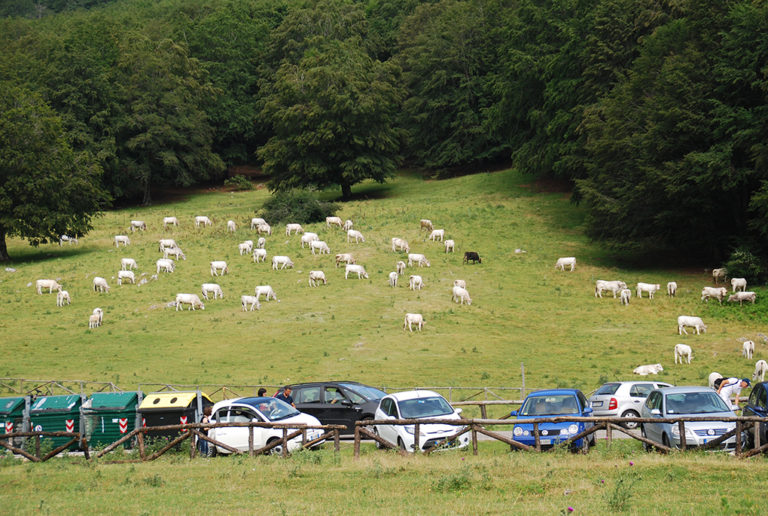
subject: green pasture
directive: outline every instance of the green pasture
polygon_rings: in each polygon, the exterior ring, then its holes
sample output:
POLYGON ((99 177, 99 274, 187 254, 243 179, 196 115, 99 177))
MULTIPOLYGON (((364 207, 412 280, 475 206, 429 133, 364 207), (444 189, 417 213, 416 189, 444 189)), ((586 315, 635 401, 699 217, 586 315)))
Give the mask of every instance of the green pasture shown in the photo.
POLYGON ((0 271, 0 330, 3 336, 2 377, 112 381, 127 389, 142 383, 270 385, 321 379, 349 379, 390 388, 418 386, 521 386, 521 363, 525 365, 527 387, 578 387, 589 392, 606 380, 631 378, 634 366, 660 361, 666 369, 658 378, 678 384, 699 384, 712 371, 743 376, 751 374, 754 362, 741 358, 739 337, 757 340, 756 360, 768 356, 758 332, 765 331, 762 287, 758 287, 758 305, 729 306, 700 302, 699 291, 712 280, 704 270, 628 269, 582 235, 584 212, 562 193, 540 192, 528 177, 509 170, 436 182, 404 174, 386 185, 364 184, 354 190, 358 200, 341 205, 339 217, 352 219, 367 241, 347 244, 343 231, 317 223, 305 226, 330 244, 332 255, 314 256, 299 246, 299 236, 285 236, 284 224, 273 223, 273 235, 267 238, 268 263, 258 263, 238 254, 237 243, 258 237, 247 225, 269 195, 266 189, 237 193, 217 191, 189 194, 177 202, 108 212, 96 220, 96 229, 74 246, 48 245, 35 249, 16 239, 8 242, 16 273, 0 271), (115 284, 121 257, 135 257, 141 273, 154 274, 158 238, 174 238, 187 255, 174 272, 142 286, 115 284), (634 299, 628 308, 609 296, 596 300, 593 291, 595 279, 623 279, 631 288, 635 282, 679 282, 678 298, 634 299), (407 238, 413 252, 423 252, 432 262, 431 268, 408 269, 396 289, 389 288, 386 276, 405 255, 390 251, 391 237, 407 238), (226 298, 207 302, 205 311, 177 311, 166 306, 180 292, 200 293, 200 284, 213 281, 222 285, 226 298), (239 296, 267 283, 275 289, 280 301, 263 302, 259 312, 241 312, 239 296), (72 306, 56 307, 54 294, 37 295, 30 284, 39 278, 58 278, 72 297, 72 306), (334 253, 351 251, 370 274, 370 280, 344 279, 344 270, 334 266, 334 253), (419 228, 419 219, 428 218, 458 244, 455 254, 445 254, 441 243, 430 242, 419 228), (710 328, 705 335, 677 336, 676 317, 682 314, 701 316, 710 328), (474 303, 463 307, 451 301, 451 286, 456 278, 465 279, 474 303), (695 353, 692 365, 673 365, 673 346, 678 342, 690 343, 695 353), (427 322, 423 333, 402 331, 404 313, 421 312, 427 322), (269 261, 275 253, 292 257, 296 268, 273 272, 269 261), (559 256, 577 256, 578 264, 574 273, 554 271, 554 263, 559 256), (307 279, 309 270, 325 270, 329 285, 310 289, 307 279), (97 305, 105 310, 103 327, 88 330, 88 316, 97 305), (227 260, 230 274, 212 280, 209 261, 227 260), (407 288, 407 273, 422 274, 426 288, 415 292, 407 288), (92 277, 107 277, 112 290, 107 294, 92 292, 92 277), (213 228, 194 229, 193 216, 205 213, 214 220, 213 228), (126 233, 131 219, 144 219, 150 227, 146 232, 126 233), (478 251, 484 263, 464 265, 461 258, 466 250, 478 251), (117 234, 129 234, 132 245, 115 249, 112 238, 117 234), (181 227, 163 231, 162 217, 177 215, 181 227), (235 235, 225 231, 229 218, 239 224, 235 235))

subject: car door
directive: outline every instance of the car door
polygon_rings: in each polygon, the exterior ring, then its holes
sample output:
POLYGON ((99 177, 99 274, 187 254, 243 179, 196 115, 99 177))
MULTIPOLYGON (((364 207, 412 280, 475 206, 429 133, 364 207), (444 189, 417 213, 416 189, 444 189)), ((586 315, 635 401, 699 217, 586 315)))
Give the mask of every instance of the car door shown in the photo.
POLYGON ((638 383, 632 385, 629 390, 630 404, 633 410, 639 414, 643 404, 651 391, 656 387, 651 383, 638 383))
POLYGON ((299 411, 309 414, 317 418, 323 424, 330 424, 325 418, 321 399, 322 385, 307 385, 294 387, 292 395, 294 399, 294 403, 299 411))
MULTIPOLYGON (((663 396, 661 392, 657 391, 652 391, 646 400, 647 417, 661 419, 663 414, 662 407, 663 396), (659 411, 658 415, 651 413, 654 409, 659 411)), ((661 425, 656 423, 644 423, 643 426, 647 438, 657 442, 661 442, 661 425)))
POLYGON ((348 429, 354 431, 354 423, 357 419, 358 412, 353 405, 352 401, 348 398, 341 387, 334 385, 325 385, 323 388, 321 404, 323 415, 328 424, 346 425, 348 429))
MULTIPOLYGON (((765 385, 761 383, 757 383, 750 394, 748 401, 743 410, 743 416, 752 416, 765 417, 768 413, 768 408, 766 405, 766 392, 765 385)), ((760 423, 760 444, 766 444, 766 426, 764 423, 760 423)), ((749 430, 751 434, 754 430, 750 428, 749 430)))
MULTIPOLYGON (((398 419, 396 404, 392 398, 384 398, 381 403, 381 411, 383 412, 386 419, 398 419)), ((379 425, 378 428, 380 436, 387 441, 393 444, 397 444, 397 428, 392 425, 379 425)))
MULTIPOLYGON (((249 427, 232 427, 228 429, 229 442, 226 443, 242 452, 248 450, 249 427)), ((229 422, 244 423, 251 422, 256 416, 254 412, 248 408, 240 406, 231 406, 229 413, 229 422)), ((258 445, 260 436, 257 434, 264 429, 254 428, 254 443, 255 447, 259 447, 258 445)))

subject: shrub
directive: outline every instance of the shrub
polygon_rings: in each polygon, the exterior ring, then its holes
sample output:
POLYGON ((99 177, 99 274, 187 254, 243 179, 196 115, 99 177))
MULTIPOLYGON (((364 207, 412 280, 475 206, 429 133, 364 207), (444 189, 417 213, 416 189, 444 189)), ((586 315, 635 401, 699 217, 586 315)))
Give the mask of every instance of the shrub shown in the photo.
POLYGON ((232 187, 236 191, 243 191, 252 190, 254 187, 252 183, 244 176, 240 175, 235 175, 225 180, 224 183, 225 186, 232 187))
POLYGON ((293 190, 282 192, 277 192, 264 204, 263 217, 271 223, 287 221, 300 223, 323 222, 325 217, 334 215, 338 208, 336 204, 318 200, 313 192, 306 190, 293 190))
POLYGON ((747 279, 748 283, 762 283, 765 276, 765 269, 763 264, 760 259, 746 248, 740 247, 733 251, 725 266, 728 272, 728 277, 742 277, 747 279))

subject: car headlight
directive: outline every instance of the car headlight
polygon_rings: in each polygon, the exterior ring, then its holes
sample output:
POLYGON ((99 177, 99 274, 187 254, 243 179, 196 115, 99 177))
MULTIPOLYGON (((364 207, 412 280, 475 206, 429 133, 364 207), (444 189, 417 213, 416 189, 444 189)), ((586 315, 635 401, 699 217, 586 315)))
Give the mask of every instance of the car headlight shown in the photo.
POLYGON ((568 428, 568 432, 571 434, 577 434, 579 430, 579 426, 576 424, 570 424, 568 428))
POLYGON ((413 435, 415 432, 415 425, 405 425, 404 428, 407 433, 413 435))
POLYGON ((516 436, 521 436, 523 433, 523 429, 519 426, 515 426, 513 431, 513 435, 516 436))
MULTIPOLYGON (((674 436, 679 437, 679 425, 675 424, 671 427, 670 433, 674 436)), ((696 437, 694 432, 690 429, 689 428, 685 428, 685 432, 686 438, 694 438, 696 437)))

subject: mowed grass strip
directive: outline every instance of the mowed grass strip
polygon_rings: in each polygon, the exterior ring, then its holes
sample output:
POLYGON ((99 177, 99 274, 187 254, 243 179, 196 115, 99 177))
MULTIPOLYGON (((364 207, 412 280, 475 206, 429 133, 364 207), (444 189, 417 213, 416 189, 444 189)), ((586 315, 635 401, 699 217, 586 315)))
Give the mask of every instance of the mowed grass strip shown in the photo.
POLYGON ((237 243, 259 237, 248 225, 269 194, 264 190, 239 193, 218 192, 198 193, 174 203, 108 212, 96 221, 96 229, 76 246, 47 245, 34 250, 18 239, 8 242, 16 273, 0 272, 0 326, 5 351, 0 376, 11 377, 113 381, 125 388, 152 382, 188 384, 275 384, 332 378, 349 379, 391 388, 418 386, 521 386, 520 365, 525 363, 527 387, 576 387, 590 391, 606 380, 631 378, 636 365, 661 362, 666 369, 658 378, 678 384, 701 384, 712 370, 740 376, 750 375, 755 361, 768 355, 757 333, 765 330, 764 289, 757 286, 758 305, 728 306, 700 302, 699 291, 712 280, 704 270, 626 269, 582 235, 583 211, 560 192, 535 192, 528 177, 511 170, 440 181, 426 181, 405 173, 386 185, 364 184, 354 190, 358 200, 341 205, 340 217, 353 220, 367 242, 347 243, 344 232, 321 223, 304 225, 329 244, 332 255, 312 255, 308 248, 300 249, 299 236, 286 236, 284 223, 272 223, 274 235, 267 237, 268 262, 255 264, 250 256, 239 256, 237 243), (160 238, 175 238, 187 255, 174 272, 142 286, 115 284, 121 256, 136 258, 140 273, 154 274, 160 238), (678 298, 635 299, 626 308, 610 295, 594 298, 595 279, 623 279, 632 289, 637 281, 656 283, 679 282, 678 298), (391 237, 406 238, 413 252, 427 255, 431 268, 408 268, 395 289, 388 287, 387 275, 406 254, 391 252, 391 237), (225 291, 225 299, 206 301, 205 311, 178 311, 166 306, 179 293, 199 293, 204 282, 218 282, 225 291), (59 278, 72 297, 72 306, 55 307, 55 294, 38 296, 29 284, 40 278, 59 278), (261 311, 241 312, 240 296, 265 283, 274 287, 280 301, 262 302, 261 311), (333 254, 352 251, 371 279, 344 279, 344 267, 335 268, 333 254), (710 330, 704 335, 677 336, 676 317, 681 314, 702 316, 710 330), (418 223, 428 217, 456 243, 456 253, 445 254, 442 243, 429 241, 418 223), (450 300, 453 280, 466 279, 473 305, 460 306, 450 300), (674 367, 672 349, 680 341, 693 346, 693 364, 674 367), (421 312, 427 323, 423 332, 403 332, 404 313, 421 312), (574 273, 554 271, 555 260, 562 256, 578 257, 574 273), (742 358, 740 338, 752 338, 758 344, 753 362, 742 358), (307 282, 309 270, 324 270, 329 285, 311 289, 307 282), (88 316, 97 305, 106 311, 102 328, 88 330, 88 316), (272 255, 291 256, 296 267, 280 271, 271 270, 272 255), (230 273, 212 279, 209 261, 226 259, 230 273), (109 295, 92 292, 92 277, 105 276, 111 287, 109 295), (408 289, 407 275, 422 274, 425 288, 415 292, 408 289), (478 251, 484 262, 472 266, 461 263, 464 251, 478 251), (193 228, 194 215, 209 215, 215 227, 193 228), (127 232, 130 219, 146 220, 147 232, 127 232), (182 226, 164 231, 161 218, 175 214, 182 226), (132 246, 114 248, 115 234, 129 234, 132 246), (236 234, 225 232, 229 218, 239 225, 236 234))

